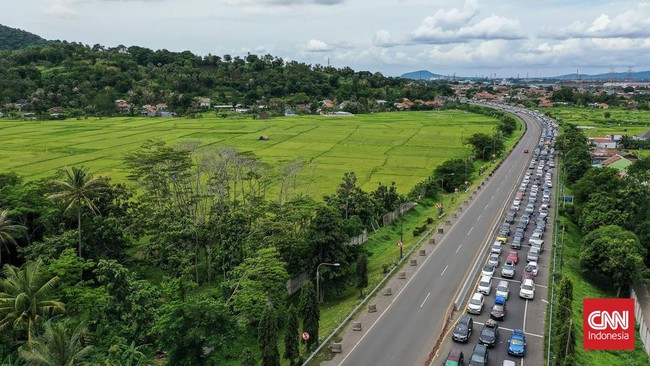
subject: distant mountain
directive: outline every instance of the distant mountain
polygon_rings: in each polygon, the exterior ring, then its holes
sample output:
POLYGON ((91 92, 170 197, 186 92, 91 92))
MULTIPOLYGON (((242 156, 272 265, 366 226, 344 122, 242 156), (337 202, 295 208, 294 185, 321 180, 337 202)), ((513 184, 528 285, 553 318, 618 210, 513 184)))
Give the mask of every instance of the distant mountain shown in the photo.
POLYGON ((16 50, 25 48, 31 45, 45 43, 47 41, 39 36, 22 30, 9 27, 0 24, 0 50, 16 50))
MULTIPOLYGON (((590 80, 607 81, 611 80, 616 81, 630 80, 639 81, 650 81, 650 71, 639 71, 641 72, 621 73, 612 73, 592 74, 594 75, 586 74, 580 74, 579 77, 582 80, 590 80)), ((550 79, 565 80, 575 80, 577 76, 576 74, 568 74, 548 78, 550 79)))
POLYGON ((442 75, 429 72, 431 71, 423 70, 419 70, 421 71, 417 71, 406 73, 402 75, 401 74, 401 78, 407 79, 420 80, 428 80, 434 78, 440 78, 445 77, 442 75))

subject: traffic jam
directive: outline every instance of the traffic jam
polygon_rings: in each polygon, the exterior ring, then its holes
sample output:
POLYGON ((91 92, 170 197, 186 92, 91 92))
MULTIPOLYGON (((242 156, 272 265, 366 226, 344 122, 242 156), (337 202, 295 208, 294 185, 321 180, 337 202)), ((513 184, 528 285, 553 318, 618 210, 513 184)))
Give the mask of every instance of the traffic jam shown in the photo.
POLYGON ((489 253, 485 253, 486 261, 482 268, 475 288, 470 294, 465 311, 451 328, 450 334, 451 342, 442 343, 443 365, 501 365, 506 366, 523 365, 527 358, 531 359, 530 365, 541 363, 544 358, 544 326, 551 254, 550 246, 552 235, 552 192, 555 176, 555 141, 558 134, 558 124, 535 111, 517 110, 533 116, 542 125, 542 134, 535 149, 520 149, 520 153, 531 154, 530 162, 519 186, 494 236, 493 244, 489 246, 489 253))

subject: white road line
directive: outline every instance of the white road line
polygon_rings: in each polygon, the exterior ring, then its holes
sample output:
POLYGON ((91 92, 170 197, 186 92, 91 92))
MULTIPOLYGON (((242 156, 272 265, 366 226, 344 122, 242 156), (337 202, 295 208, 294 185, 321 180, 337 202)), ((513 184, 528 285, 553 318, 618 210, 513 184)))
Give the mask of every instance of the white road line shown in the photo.
POLYGON ((448 265, 447 265, 442 272, 440 276, 443 276, 448 267, 448 265))
POLYGON ((462 243, 461 245, 459 245, 456 251, 457 254, 462 246, 462 243))
POLYGON ((473 229, 473 227, 468 231, 467 235, 469 235, 473 229))
POLYGON ((429 292, 426 297, 422 303, 420 307, 422 308, 424 304, 427 300, 429 297, 431 293, 429 292))
POLYGON ((525 333, 526 329, 526 325, 527 309, 529 300, 527 298, 525 305, 524 315, 523 320, 523 324, 522 329, 525 333))
POLYGON ((479 221, 482 215, 483 214, 479 215, 479 218, 478 216, 477 221, 479 221))

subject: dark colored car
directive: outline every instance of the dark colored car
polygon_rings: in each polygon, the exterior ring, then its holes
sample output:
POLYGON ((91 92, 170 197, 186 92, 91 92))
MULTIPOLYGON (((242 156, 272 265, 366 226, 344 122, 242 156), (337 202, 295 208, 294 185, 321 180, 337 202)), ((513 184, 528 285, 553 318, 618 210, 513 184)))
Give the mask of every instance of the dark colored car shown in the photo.
POLYGON ((524 153, 529 153, 529 149, 524 149, 524 153))
POLYGON ((459 342, 466 342, 470 339, 473 329, 473 318, 469 315, 463 315, 460 319, 456 325, 452 334, 452 339, 459 342))
POLYGON ((509 345, 508 346, 508 354, 516 356, 524 357, 526 350, 526 339, 523 330, 519 329, 514 329, 510 338, 508 341, 509 345))
POLYGON ((443 365, 444 366, 460 366, 464 365, 464 356, 463 352, 459 349, 455 348, 452 348, 449 353, 443 365))
POLYGON ((488 363, 488 350, 486 346, 481 344, 478 344, 474 347, 472 355, 469 362, 469 366, 486 366, 488 363))
POLYGON ((480 334, 479 339, 479 343, 485 345, 489 347, 494 347, 496 343, 498 335, 498 322, 493 319, 488 319, 485 324, 480 334))
POLYGON ((490 314, 491 318, 497 320, 503 320, 506 314, 506 301, 504 297, 498 296, 495 299, 495 303, 492 308, 492 310, 490 314))

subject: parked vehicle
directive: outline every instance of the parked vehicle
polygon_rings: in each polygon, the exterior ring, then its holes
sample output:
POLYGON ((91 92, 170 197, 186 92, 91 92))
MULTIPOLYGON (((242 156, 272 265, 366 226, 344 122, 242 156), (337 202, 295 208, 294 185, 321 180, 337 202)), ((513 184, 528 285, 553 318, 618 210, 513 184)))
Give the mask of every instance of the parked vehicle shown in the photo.
POLYGON ((482 344, 478 344, 474 347, 472 355, 470 359, 469 366, 484 366, 488 365, 488 350, 486 346, 482 344))
POLYGON ((484 302, 484 298, 483 294, 476 292, 472 297, 468 304, 467 311, 469 313, 478 315, 481 313, 483 306, 484 302))
POLYGON ((479 292, 485 295, 489 295, 491 291, 492 281, 492 277, 490 276, 485 276, 485 275, 481 277, 481 278, 478 285, 478 292, 479 292))
POLYGON ((494 305, 493 306, 490 315, 491 318, 497 320, 503 320, 506 314, 506 300, 504 297, 496 296, 494 305))
POLYGON ((501 270, 501 273, 502 277, 509 278, 513 278, 515 275, 515 263, 510 260, 506 260, 501 270))
POLYGON ((535 291, 535 287, 534 283, 532 279, 525 279, 521 285, 519 295, 522 298, 529 299, 533 299, 534 297, 535 291))
POLYGON ((493 319, 488 319, 485 323, 484 327, 481 331, 479 338, 479 343, 487 346, 488 347, 494 347, 496 343, 498 337, 498 333, 499 325, 497 321, 493 319))
POLYGON ((509 293, 509 282, 504 280, 500 280, 496 288, 496 292, 495 296, 498 297, 502 297, 506 299, 508 299, 509 293))
POLYGON ((508 354, 521 357, 524 357, 526 352, 526 338, 523 329, 514 329, 508 342, 508 354))
POLYGON ((535 247, 531 247, 528 252, 527 255, 527 261, 530 262, 530 261, 534 261, 538 262, 539 256, 539 248, 535 247))
POLYGON ((466 342, 470 339, 473 329, 473 320, 472 316, 468 315, 463 315, 460 319, 456 325, 452 334, 452 339, 459 342, 466 342))
POLYGON ((443 365, 444 366, 460 366, 464 365, 464 356, 463 352, 459 349, 455 348, 452 348, 449 353, 443 365))

